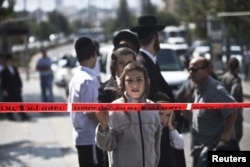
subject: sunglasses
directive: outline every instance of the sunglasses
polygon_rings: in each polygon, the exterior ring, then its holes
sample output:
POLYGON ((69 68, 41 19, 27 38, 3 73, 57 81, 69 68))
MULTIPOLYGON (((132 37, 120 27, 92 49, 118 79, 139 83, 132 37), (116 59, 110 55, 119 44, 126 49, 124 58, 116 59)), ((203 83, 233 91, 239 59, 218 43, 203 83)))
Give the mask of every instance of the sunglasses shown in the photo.
POLYGON ((192 67, 188 69, 188 72, 196 73, 198 70, 205 69, 207 67, 192 67))

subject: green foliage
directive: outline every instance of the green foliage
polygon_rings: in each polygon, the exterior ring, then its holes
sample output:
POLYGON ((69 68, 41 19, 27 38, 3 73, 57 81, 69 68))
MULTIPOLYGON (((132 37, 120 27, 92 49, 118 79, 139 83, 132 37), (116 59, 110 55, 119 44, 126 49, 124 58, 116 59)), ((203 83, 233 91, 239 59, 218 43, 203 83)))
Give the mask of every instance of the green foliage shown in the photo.
POLYGON ((53 32, 57 33, 62 32, 67 35, 70 33, 70 29, 67 18, 66 18, 61 14, 54 10, 55 11, 53 11, 49 13, 48 12, 49 18, 49 22, 52 23, 53 23, 53 32))
POLYGON ((77 32, 79 28, 83 27, 83 23, 79 20, 77 20, 73 21, 70 25, 70 28, 72 32, 77 32))
POLYGON ((130 28, 136 24, 137 18, 136 16, 132 14, 132 13, 128 7, 127 0, 120 0, 119 6, 117 10, 117 17, 116 19, 112 19, 107 21, 102 24, 104 28, 106 33, 108 34, 112 34, 112 32, 123 29, 127 29, 130 28))
POLYGON ((158 18, 160 23, 167 26, 173 25, 174 26, 179 26, 179 24, 180 24, 178 19, 174 16, 170 14, 165 11, 160 11, 156 13, 157 17, 158 18))
POLYGON ((14 6, 15 4, 15 0, 7 0, 8 2, 7 1, 8 6, 7 7, 3 7, 3 4, 5 0, 0 0, 0 21, 4 20, 6 18, 13 13, 14 6))
MULTIPOLYGON (((228 25, 232 38, 233 36, 236 40, 238 37, 238 41, 243 38, 244 39, 248 41, 250 40, 250 27, 249 23, 250 21, 249 16, 239 16, 237 17, 223 17, 222 19, 226 25, 227 27, 228 25)), ((250 1, 240 0, 221 0, 221 5, 224 13, 225 12, 246 12, 250 11, 250 1)))
POLYGON ((39 25, 39 27, 36 32, 37 35, 38 33, 38 38, 41 40, 47 40, 49 39, 49 35, 52 33, 55 33, 54 25, 50 22, 41 22, 39 25))
POLYGON ((117 29, 122 29, 131 27, 132 25, 130 17, 131 15, 128 7, 127 0, 120 0, 120 2, 119 6, 117 10, 117 18, 116 23, 115 25, 117 29))
MULTIPOLYGON (((182 18, 184 20, 188 22, 192 22, 196 24, 196 33, 198 37, 202 38, 206 38, 206 19, 208 15, 212 15, 216 17, 219 12, 233 12, 246 11, 250 11, 250 1, 246 0, 192 0, 184 0, 180 1, 180 7, 178 12, 182 18)), ((231 36, 235 38, 239 38, 239 36, 241 36, 241 38, 249 38, 248 36, 250 35, 248 30, 247 33, 248 35, 245 34, 244 36, 239 35, 239 31, 241 30, 245 30, 249 29, 249 23, 248 23, 250 20, 245 17, 223 17, 225 18, 221 18, 221 19, 226 25, 229 29, 231 33, 231 36)))
POLYGON ((152 4, 150 0, 145 0, 141 1, 142 3, 142 12, 143 16, 145 14, 155 15, 156 13, 156 7, 152 4))

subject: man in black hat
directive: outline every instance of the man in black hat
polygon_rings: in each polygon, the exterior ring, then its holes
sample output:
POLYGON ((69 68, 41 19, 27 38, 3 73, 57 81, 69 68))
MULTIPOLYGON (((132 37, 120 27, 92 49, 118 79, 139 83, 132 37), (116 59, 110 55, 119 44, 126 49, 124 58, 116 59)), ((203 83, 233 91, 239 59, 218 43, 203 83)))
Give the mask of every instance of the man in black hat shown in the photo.
POLYGON ((154 98, 154 92, 158 92, 160 91, 166 93, 171 99, 171 101, 174 101, 174 97, 171 89, 168 84, 162 76, 160 70, 159 66, 157 63, 157 53, 159 52, 160 48, 159 35, 159 31, 163 30, 166 27, 163 25, 159 25, 157 22, 157 18, 154 16, 150 15, 146 15, 138 18, 138 25, 130 29, 132 31, 137 33, 141 47, 139 53, 138 57, 137 55, 137 60, 143 63, 147 70, 149 75, 150 81, 150 89, 149 96, 148 98, 154 101, 153 96, 154 98))
MULTIPOLYGON (((3 102, 22 102, 22 81, 19 72, 17 68, 14 64, 13 58, 11 55, 7 55, 5 59, 5 66, 3 70, 2 69, 1 77, 2 85, 1 85, 3 93, 3 102)), ((21 120, 29 120, 28 114, 21 112, 16 113, 21 117, 21 120)), ((6 113, 9 120, 15 120, 15 114, 13 113, 6 113)))
MULTIPOLYGON (((155 97, 155 92, 163 92, 168 95, 173 103, 175 101, 172 90, 161 74, 160 68, 157 62, 157 53, 158 53, 160 49, 159 32, 163 30, 165 27, 165 25, 159 25, 156 17, 152 15, 143 15, 145 16, 140 16, 138 19, 138 25, 130 29, 132 31, 137 33, 141 47, 139 53, 136 58, 139 61, 146 67, 150 80, 150 89, 148 98, 154 101, 156 100, 155 97)), ((186 166, 185 161, 184 150, 177 150, 179 151, 175 151, 176 155, 179 159, 177 166, 185 167, 186 166)), ((179 131, 183 121, 183 119, 179 112, 175 112, 175 115, 177 123, 177 128, 179 131)))

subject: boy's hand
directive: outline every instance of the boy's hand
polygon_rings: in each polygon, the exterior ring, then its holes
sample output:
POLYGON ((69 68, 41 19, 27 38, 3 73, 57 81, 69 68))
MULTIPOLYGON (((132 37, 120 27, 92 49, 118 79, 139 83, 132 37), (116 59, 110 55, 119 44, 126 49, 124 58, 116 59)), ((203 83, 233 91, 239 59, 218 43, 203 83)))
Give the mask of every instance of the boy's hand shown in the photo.
POLYGON ((95 113, 98 120, 100 124, 101 130, 103 131, 107 130, 108 126, 109 116, 109 112, 106 110, 102 110, 100 111, 95 113))
POLYGON ((167 125, 170 131, 174 130, 173 123, 172 125, 173 114, 174 114, 172 110, 170 113, 170 114, 169 118, 168 123, 167 125))

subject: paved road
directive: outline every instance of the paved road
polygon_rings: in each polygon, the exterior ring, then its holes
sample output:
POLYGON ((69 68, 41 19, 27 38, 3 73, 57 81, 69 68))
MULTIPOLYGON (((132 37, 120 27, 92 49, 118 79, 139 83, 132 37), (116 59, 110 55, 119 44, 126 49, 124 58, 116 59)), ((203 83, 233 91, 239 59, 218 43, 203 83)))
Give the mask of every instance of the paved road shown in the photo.
MULTIPOLYGON (((0 167, 48 167, 46 166, 74 167, 78 166, 76 150, 72 144, 72 127, 70 122, 69 113, 28 113, 32 120, 28 121, 10 121, 5 118, 3 113, 0 116, 0 167)), ((40 102, 40 91, 38 75, 34 70, 34 65, 31 65, 30 80, 27 81, 25 72, 21 70, 23 82, 23 100, 29 102, 40 102)), ((245 109, 244 116, 245 117, 244 124, 244 136, 240 144, 242 150, 250 150, 250 109, 245 109)), ((191 166, 190 149, 190 133, 184 133, 185 145, 185 154, 188 167, 191 166)), ((55 98, 57 102, 62 102, 66 101, 65 90, 54 85, 55 98)), ((246 97, 250 97, 250 82, 246 83, 244 81, 243 86, 246 97)), ((67 46, 48 53, 55 55, 64 50, 70 51, 72 46, 67 46)), ((35 62, 38 58, 39 55, 34 57, 35 62)), ((245 101, 250 101, 249 99, 245 99, 245 101)))

